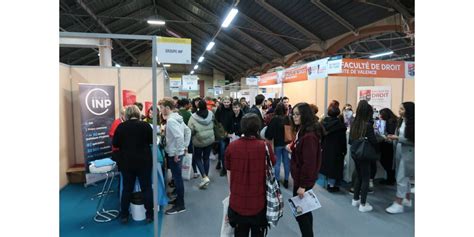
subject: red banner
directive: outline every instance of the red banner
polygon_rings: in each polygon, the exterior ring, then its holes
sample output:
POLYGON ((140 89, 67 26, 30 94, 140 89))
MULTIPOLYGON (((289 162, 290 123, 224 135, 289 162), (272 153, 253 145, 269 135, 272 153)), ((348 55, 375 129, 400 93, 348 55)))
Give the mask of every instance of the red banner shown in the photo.
POLYGON ((285 72, 285 76, 283 82, 286 83, 294 82, 303 81, 307 80, 308 77, 307 72, 307 65, 302 65, 304 66, 300 66, 286 69, 285 72))
POLYGON ((278 80, 278 73, 276 72, 271 72, 273 73, 269 73, 261 75, 258 82, 258 86, 264 86, 273 85, 277 84, 278 80))
POLYGON ((122 93, 123 106, 133 105, 136 101, 136 93, 134 91, 128 90, 123 90, 122 93))
POLYGON ((334 76, 367 77, 390 78, 405 78, 405 61, 388 61, 378 60, 356 59, 343 59, 342 73, 338 74, 331 74, 334 76))

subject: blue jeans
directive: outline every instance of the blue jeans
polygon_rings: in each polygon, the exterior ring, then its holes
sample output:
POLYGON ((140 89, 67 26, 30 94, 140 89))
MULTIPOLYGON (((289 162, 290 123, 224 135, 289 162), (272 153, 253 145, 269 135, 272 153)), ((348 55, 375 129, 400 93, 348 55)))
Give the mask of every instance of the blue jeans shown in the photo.
POLYGON ((225 154, 225 150, 227 145, 226 138, 219 140, 219 161, 220 161, 222 165, 222 169, 226 170, 225 169, 224 158, 225 154))
POLYGON ((193 160, 195 160, 198 168, 201 174, 201 176, 208 176, 210 163, 209 160, 212 145, 210 145, 206 147, 194 147, 193 160))
POLYGON ((288 180, 290 171, 290 164, 288 151, 286 150, 284 146, 279 146, 281 147, 276 147, 274 148, 276 159, 276 163, 274 167, 275 171, 275 176, 276 180, 279 180, 280 176, 280 166, 283 159, 284 170, 285 176, 285 180, 288 180))
POLYGON ((180 161, 176 162, 174 161, 174 157, 167 157, 168 165, 172 173, 172 175, 176 189, 177 198, 176 201, 176 206, 179 207, 184 207, 184 185, 182 175, 182 161, 184 157, 184 155, 180 155, 179 157, 180 161))

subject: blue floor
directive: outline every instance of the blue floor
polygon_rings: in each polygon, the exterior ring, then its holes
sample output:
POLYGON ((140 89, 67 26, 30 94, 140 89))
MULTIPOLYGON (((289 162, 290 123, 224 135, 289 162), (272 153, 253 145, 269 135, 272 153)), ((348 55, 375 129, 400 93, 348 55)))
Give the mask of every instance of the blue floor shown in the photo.
MULTIPOLYGON (((384 210, 393 200, 395 193, 395 187, 380 186, 376 185, 374 194, 368 195, 368 202, 374 206, 374 211, 367 213, 360 213, 356 208, 351 206, 352 196, 345 190, 336 194, 329 193, 320 186, 324 183, 320 180, 314 189, 323 207, 313 212, 313 228, 316 236, 346 236, 350 237, 359 236, 363 237, 372 236, 414 236, 414 208, 406 208, 406 213, 395 215, 387 214, 384 210)), ((219 176, 215 168, 216 161, 211 161, 210 176, 211 182, 207 190, 198 189, 199 179, 185 181, 185 192, 186 212, 170 216, 164 215, 157 221, 162 221, 161 237, 181 237, 219 236, 222 219, 222 201, 228 194, 227 178, 219 176)), ((93 221, 97 200, 93 196, 101 191, 102 183, 98 183, 98 185, 85 188, 81 185, 68 185, 60 191, 60 236, 65 237, 83 236, 90 237, 98 236, 102 237, 153 236, 153 225, 131 220, 127 225, 121 225, 117 220, 107 223, 97 223, 93 221)), ((270 230, 268 236, 300 236, 299 228, 287 205, 285 205, 284 214, 277 227, 270 230)), ((106 207, 118 209, 118 193, 113 193, 108 200, 106 207)), ((291 197, 291 190, 287 189, 282 188, 284 201, 291 197)), ((117 184, 113 184, 113 189, 117 191, 117 184)), ((292 188, 292 181, 290 177, 290 189, 292 188)))

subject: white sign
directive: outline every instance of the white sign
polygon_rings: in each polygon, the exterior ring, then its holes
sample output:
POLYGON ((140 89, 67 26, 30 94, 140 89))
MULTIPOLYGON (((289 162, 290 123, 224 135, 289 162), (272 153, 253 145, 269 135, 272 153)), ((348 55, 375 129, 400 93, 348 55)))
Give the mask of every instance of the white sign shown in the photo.
POLYGON ((157 39, 157 53, 158 61, 161 63, 184 64, 191 64, 191 39, 187 38, 181 38, 163 37, 159 36, 157 39))
POLYGON ((198 89, 198 79, 196 75, 183 75, 182 78, 182 90, 189 91, 197 91, 198 89))
POLYGON ((257 86, 258 84, 258 78, 256 77, 248 77, 250 78, 246 78, 246 85, 251 86, 257 86))
POLYGON ((308 80, 312 80, 321 78, 325 78, 328 76, 327 69, 328 58, 324 58, 316 61, 311 62, 307 64, 307 68, 308 80))
POLYGON ((215 96, 222 95, 223 93, 223 88, 220 86, 215 86, 214 89, 215 96))
POLYGON ((405 78, 410 79, 414 79, 415 75, 415 63, 411 61, 406 61, 405 64, 405 78))
POLYGON ((177 89, 181 88, 182 84, 181 82, 181 78, 177 77, 170 77, 169 79, 170 85, 170 89, 177 89))
POLYGON ((376 111, 379 111, 384 108, 388 108, 391 109, 391 87, 389 86, 369 86, 367 87, 358 87, 357 96, 357 101, 363 100, 367 100, 369 104, 373 106, 376 111))
POLYGON ((328 59, 327 66, 327 74, 333 74, 342 73, 342 56, 334 56, 336 57, 331 57, 328 59))

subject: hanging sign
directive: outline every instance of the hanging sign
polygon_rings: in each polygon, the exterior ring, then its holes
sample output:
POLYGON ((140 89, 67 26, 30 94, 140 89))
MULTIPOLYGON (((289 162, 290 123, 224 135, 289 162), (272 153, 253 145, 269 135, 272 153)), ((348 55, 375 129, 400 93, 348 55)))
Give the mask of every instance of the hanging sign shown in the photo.
POLYGON ((306 63, 307 67, 308 80, 312 80, 321 78, 325 78, 328 76, 327 69, 328 58, 324 58, 316 61, 311 62, 307 64, 306 63))
POLYGON ((169 79, 170 85, 170 89, 175 89, 175 90, 180 88, 182 87, 181 78, 177 77, 170 77, 169 79))
MULTIPOLYGON (((114 86, 110 85, 79 84, 79 93, 81 122, 81 127, 83 143, 85 167, 88 173, 89 162, 99 159, 110 157, 112 152, 111 141, 108 133, 112 124, 115 119, 115 113, 114 86)), ((86 182, 87 184, 91 183, 90 175, 86 173, 86 182)))
POLYGON ((415 63, 411 61, 406 61, 405 64, 405 78, 410 79, 414 79, 415 75, 415 63))
POLYGON ((273 73, 267 73, 260 76, 259 75, 258 86, 264 86, 277 84, 277 80, 278 74, 275 72, 271 72, 273 73))
POLYGON ((161 63, 184 64, 191 64, 191 39, 187 38, 181 38, 165 37, 157 36, 157 53, 158 61, 161 63))
POLYGON ((182 90, 187 91, 194 91, 198 90, 198 79, 196 75, 183 75, 182 78, 182 90))
POLYGON ((258 84, 258 78, 256 77, 250 77, 246 78, 246 85, 251 86, 257 86, 258 84))
POLYGON ((405 78, 405 61, 388 61, 376 60, 354 59, 343 59, 343 72, 339 74, 334 74, 334 76, 366 77, 391 78, 405 78))
POLYGON ((366 87, 358 87, 357 96, 357 101, 364 100, 366 100, 369 104, 373 106, 376 111, 379 111, 384 108, 391 108, 391 87, 387 86, 370 86, 366 87))
POLYGON ((330 57, 327 62, 327 72, 328 74, 332 74, 341 73, 342 71, 342 62, 343 60, 342 55, 340 55, 338 56, 330 57))
POLYGON ((222 95, 223 93, 223 88, 220 86, 215 86, 214 88, 214 92, 215 96, 222 95))
POLYGON ((283 83, 287 83, 294 82, 303 81, 307 80, 308 76, 307 71, 307 66, 305 65, 301 65, 303 66, 292 67, 294 68, 289 68, 285 70, 285 74, 284 76, 283 83))
POLYGON ((122 103, 124 107, 130 105, 134 105, 132 104, 136 103, 136 93, 134 91, 128 90, 122 90, 122 97, 123 103, 122 103))

